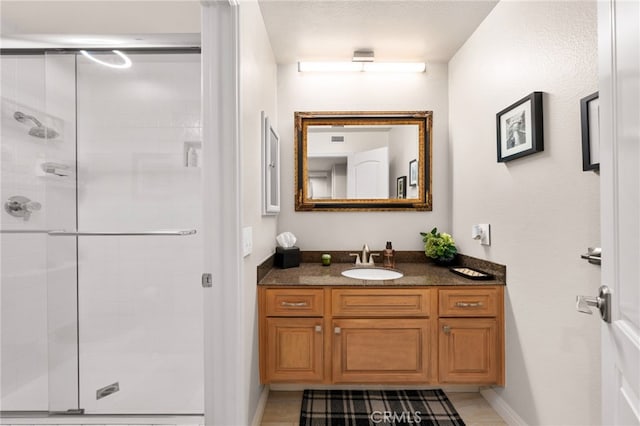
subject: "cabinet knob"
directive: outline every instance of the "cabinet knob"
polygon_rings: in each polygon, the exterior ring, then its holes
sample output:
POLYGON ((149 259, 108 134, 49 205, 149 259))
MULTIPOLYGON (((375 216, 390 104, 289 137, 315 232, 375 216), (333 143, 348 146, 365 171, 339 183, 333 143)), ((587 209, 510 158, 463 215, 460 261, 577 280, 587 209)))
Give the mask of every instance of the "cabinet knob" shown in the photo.
POLYGON ((341 334, 341 328, 336 326, 335 328, 334 326, 334 333, 337 334, 341 334))
POLYGON ((450 326, 446 325, 445 324, 442 328, 443 332, 446 334, 450 334, 451 330, 450 326))
POLYGON ((322 327, 321 325, 317 325, 315 326, 315 330, 317 333, 321 333, 322 331, 322 327))

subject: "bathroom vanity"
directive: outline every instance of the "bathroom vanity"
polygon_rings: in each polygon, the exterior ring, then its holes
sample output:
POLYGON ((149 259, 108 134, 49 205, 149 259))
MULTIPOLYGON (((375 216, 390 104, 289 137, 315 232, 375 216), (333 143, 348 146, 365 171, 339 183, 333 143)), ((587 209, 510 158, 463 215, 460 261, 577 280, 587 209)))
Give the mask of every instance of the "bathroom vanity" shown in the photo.
POLYGON ((443 384, 504 385, 504 276, 490 281, 474 281, 455 275, 447 269, 423 262, 398 264, 398 269, 405 273, 402 278, 386 281, 366 281, 343 277, 340 273, 354 265, 339 263, 324 267, 318 264, 304 263, 297 268, 283 270, 273 269, 262 278, 258 284, 261 382, 266 383, 379 384, 443 384))

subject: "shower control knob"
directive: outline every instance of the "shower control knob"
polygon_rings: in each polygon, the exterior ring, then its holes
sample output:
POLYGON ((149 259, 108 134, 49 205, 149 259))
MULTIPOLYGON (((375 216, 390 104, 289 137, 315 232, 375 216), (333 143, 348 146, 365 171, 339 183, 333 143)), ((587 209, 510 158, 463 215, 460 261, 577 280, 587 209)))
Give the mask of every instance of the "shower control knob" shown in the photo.
POLYGON ((4 203, 5 210, 11 215, 15 217, 22 217, 24 221, 29 220, 32 212, 40 210, 42 206, 41 203, 33 201, 23 196, 12 196, 4 203))

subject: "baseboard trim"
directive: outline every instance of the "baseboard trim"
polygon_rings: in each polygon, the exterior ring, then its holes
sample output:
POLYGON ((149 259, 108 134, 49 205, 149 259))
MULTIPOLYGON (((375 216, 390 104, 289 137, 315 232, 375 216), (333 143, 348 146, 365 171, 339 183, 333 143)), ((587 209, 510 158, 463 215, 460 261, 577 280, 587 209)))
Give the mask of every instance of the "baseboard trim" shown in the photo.
POLYGON ((527 426, 527 424, 505 400, 492 388, 484 388, 480 390, 480 394, 503 419, 509 426, 527 426))
POLYGON ((255 413, 252 421, 250 426, 260 426, 265 409, 268 398, 269 392, 269 385, 264 385, 259 398, 255 413))
POLYGON ((347 385, 325 384, 293 384, 270 384, 270 390, 277 391, 301 391, 306 389, 325 390, 331 389, 334 390, 360 390, 364 389, 369 390, 396 390, 409 389, 413 390, 430 389, 441 389, 446 392, 479 392, 479 386, 475 385, 415 385, 391 385, 369 384, 353 384, 347 385))

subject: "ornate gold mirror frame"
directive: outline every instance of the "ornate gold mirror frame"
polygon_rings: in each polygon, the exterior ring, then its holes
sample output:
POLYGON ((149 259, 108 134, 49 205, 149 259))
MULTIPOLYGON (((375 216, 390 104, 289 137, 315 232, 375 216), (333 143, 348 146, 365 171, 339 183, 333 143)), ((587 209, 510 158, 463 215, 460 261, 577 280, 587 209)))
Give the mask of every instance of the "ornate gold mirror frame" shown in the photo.
POLYGON ((295 112, 295 211, 432 211, 432 111, 382 112, 295 112), (371 194, 371 183, 359 192, 354 187, 356 181, 369 183, 375 179, 382 192, 376 192, 374 197, 359 197, 359 194, 371 194), (380 150, 383 156, 376 167, 371 166, 372 162, 364 160, 353 160, 380 150), (361 171, 354 164, 366 164, 361 171), (384 167, 385 154, 388 168, 384 167), (370 176, 364 180, 357 176, 370 176), (367 148, 367 143, 371 144, 371 149, 367 148), (341 186, 337 190, 337 181, 341 186))

